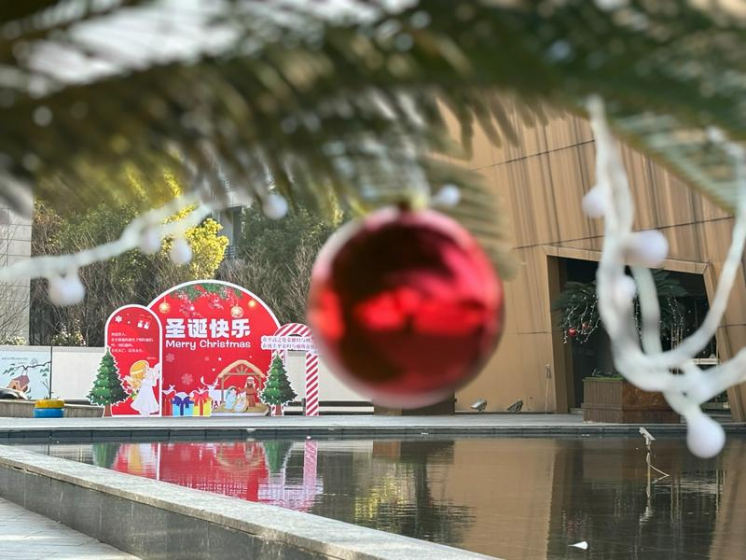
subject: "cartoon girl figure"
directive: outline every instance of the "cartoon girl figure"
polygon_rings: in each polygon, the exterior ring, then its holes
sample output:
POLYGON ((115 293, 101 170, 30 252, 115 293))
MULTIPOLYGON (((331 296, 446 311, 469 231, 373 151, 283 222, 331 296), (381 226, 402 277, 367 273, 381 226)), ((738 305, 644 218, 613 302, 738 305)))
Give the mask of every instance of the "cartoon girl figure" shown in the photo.
POLYGON ((160 407, 155 396, 155 391, 160 375, 160 363, 153 368, 147 367, 137 395, 134 399, 131 406, 135 410, 141 415, 148 416, 158 412, 160 407))

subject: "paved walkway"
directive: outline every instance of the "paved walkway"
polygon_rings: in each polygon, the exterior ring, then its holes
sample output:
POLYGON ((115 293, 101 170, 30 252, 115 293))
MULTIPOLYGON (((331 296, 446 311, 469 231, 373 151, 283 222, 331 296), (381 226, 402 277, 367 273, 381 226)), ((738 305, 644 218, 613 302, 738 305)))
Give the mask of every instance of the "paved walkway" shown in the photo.
POLYGON ((12 560, 84 559, 99 560, 138 560, 134 557, 47 518, 29 511, 17 505, 0 498, 0 557, 12 560))

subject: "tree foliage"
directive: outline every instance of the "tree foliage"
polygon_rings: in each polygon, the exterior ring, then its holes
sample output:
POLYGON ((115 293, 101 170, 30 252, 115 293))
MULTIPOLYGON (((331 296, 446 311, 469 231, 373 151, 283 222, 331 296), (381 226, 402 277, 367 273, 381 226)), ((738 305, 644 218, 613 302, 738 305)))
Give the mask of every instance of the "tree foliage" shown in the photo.
POLYGON ((76 320, 72 320, 72 330, 68 332, 68 326, 65 324, 61 324, 59 330, 51 339, 50 343, 52 346, 75 347, 79 347, 86 346, 86 342, 84 338, 79 324, 76 320))
MULTIPOLYGON (((158 294, 176 284, 192 280, 213 278, 223 258, 229 240, 220 234, 221 225, 209 218, 201 224, 186 230, 185 234, 193 252, 193 262, 186 266, 177 266, 167 257, 172 239, 165 239, 159 254, 147 255, 138 250, 129 251, 115 258, 88 266, 80 270, 80 277, 86 289, 86 299, 79 305, 61 308, 53 306, 48 300, 46 280, 33 280, 31 295, 31 341, 37 344, 49 344, 53 337, 64 332, 80 337, 92 346, 104 346, 104 324, 111 312, 121 305, 135 303, 146 305, 158 294)), ((102 203, 83 213, 63 217, 42 202, 36 206, 32 245, 34 255, 73 253, 114 240, 138 213, 138 205, 128 205, 114 208, 102 203)), ((191 210, 187 209, 172 219, 181 218, 191 210)))
POLYGON ((252 0, 205 3, 184 10, 153 0, 84 1, 37 0, 0 6, 0 68, 0 118, 5 132, 0 139, 0 197, 19 210, 30 191, 58 207, 84 209, 105 201, 112 209, 137 199, 153 206, 171 195, 162 182, 143 190, 138 182, 118 180, 124 173, 153 178, 167 169, 192 189, 227 198, 229 188, 261 201, 271 186, 291 199, 310 194, 320 209, 340 198, 358 210, 422 197, 422 191, 449 182, 463 187, 463 201, 454 212, 480 239, 498 262, 506 262, 495 189, 488 189, 453 159, 466 156, 477 123, 494 144, 516 137, 509 107, 518 98, 525 120, 541 118, 545 108, 582 113, 588 95, 602 95, 615 131, 726 209, 735 208, 737 179, 732 155, 713 139, 723 131, 736 141, 746 141, 746 113, 741 109, 746 90, 746 22, 738 1, 647 0, 611 1, 466 0, 311 2, 252 0), (184 44, 182 51, 134 48, 130 46, 167 43, 184 44), (166 18, 175 22, 166 29, 158 23, 166 18), (462 147, 450 139, 460 133, 462 147))
POLYGON ((323 220, 305 206, 299 206, 281 220, 268 219, 260 210, 252 207, 244 210, 242 218, 242 234, 237 243, 235 260, 225 260, 217 275, 222 279, 245 287, 258 295, 274 311, 281 323, 297 322, 305 323, 306 305, 312 267, 319 250, 333 232, 345 218, 342 212, 337 209, 328 220, 323 220))
MULTIPOLYGON (((222 227, 217 221, 209 218, 198 226, 189 228, 185 231, 185 236, 193 252, 192 261, 185 267, 175 267, 173 271, 179 271, 183 277, 182 283, 191 280, 213 278, 224 257, 229 242, 228 238, 219 234, 222 227)), ((179 212, 168 221, 180 220, 186 217, 195 208, 191 206, 179 212)), ((162 244, 161 257, 167 256, 173 243, 173 238, 169 237, 162 244)), ((180 283, 176 279, 172 279, 172 284, 180 283)))

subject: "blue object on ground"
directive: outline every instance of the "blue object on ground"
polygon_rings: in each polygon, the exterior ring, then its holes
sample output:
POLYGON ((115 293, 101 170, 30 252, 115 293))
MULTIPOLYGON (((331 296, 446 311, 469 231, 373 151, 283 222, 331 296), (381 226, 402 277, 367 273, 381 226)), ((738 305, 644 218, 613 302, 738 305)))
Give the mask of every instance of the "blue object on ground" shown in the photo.
POLYGON ((62 418, 64 415, 64 409, 60 408, 34 408, 34 418, 62 418))

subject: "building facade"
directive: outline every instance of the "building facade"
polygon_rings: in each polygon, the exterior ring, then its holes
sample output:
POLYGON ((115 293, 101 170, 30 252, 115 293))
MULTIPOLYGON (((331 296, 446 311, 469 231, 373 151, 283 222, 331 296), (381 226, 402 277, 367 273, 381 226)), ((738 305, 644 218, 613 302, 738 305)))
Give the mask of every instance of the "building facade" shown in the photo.
MULTIPOLYGON (((26 278, 5 282, 0 282, 0 344, 4 338, 21 337, 28 340, 29 330, 30 280, 26 278)), ((0 206, 0 266, 7 266, 30 257, 31 253, 32 225, 31 219, 19 217, 8 208, 0 206)))
MULTIPOLYGON (((515 256, 520 264, 516 277, 506 281, 506 322, 500 346, 480 376, 457 394, 457 410, 465 410, 481 398, 487 401, 486 411, 504 411, 512 404, 522 400, 524 412, 566 412, 582 402, 582 372, 578 373, 579 361, 596 362, 599 369, 611 369, 608 350, 597 347, 581 354, 558 326, 557 314, 551 307, 567 281, 575 275, 591 277, 601 254, 603 221, 586 218, 581 208, 582 197, 595 185, 595 143, 588 121, 566 113, 549 114, 544 124, 525 125, 516 110, 510 117, 518 135, 518 142, 493 147, 481 131, 477 131, 469 167, 479 172, 500 198, 504 213, 509 217, 515 256)), ((733 218, 645 156, 622 145, 623 162, 627 170, 636 206, 635 230, 658 229, 667 239, 671 250, 662 268, 677 276, 706 301, 711 301, 730 242, 733 218)), ((716 340, 716 358, 724 362, 746 344, 746 283, 741 269, 716 340)), ((746 385, 730 389, 727 397, 734 419, 746 420, 746 385)))

